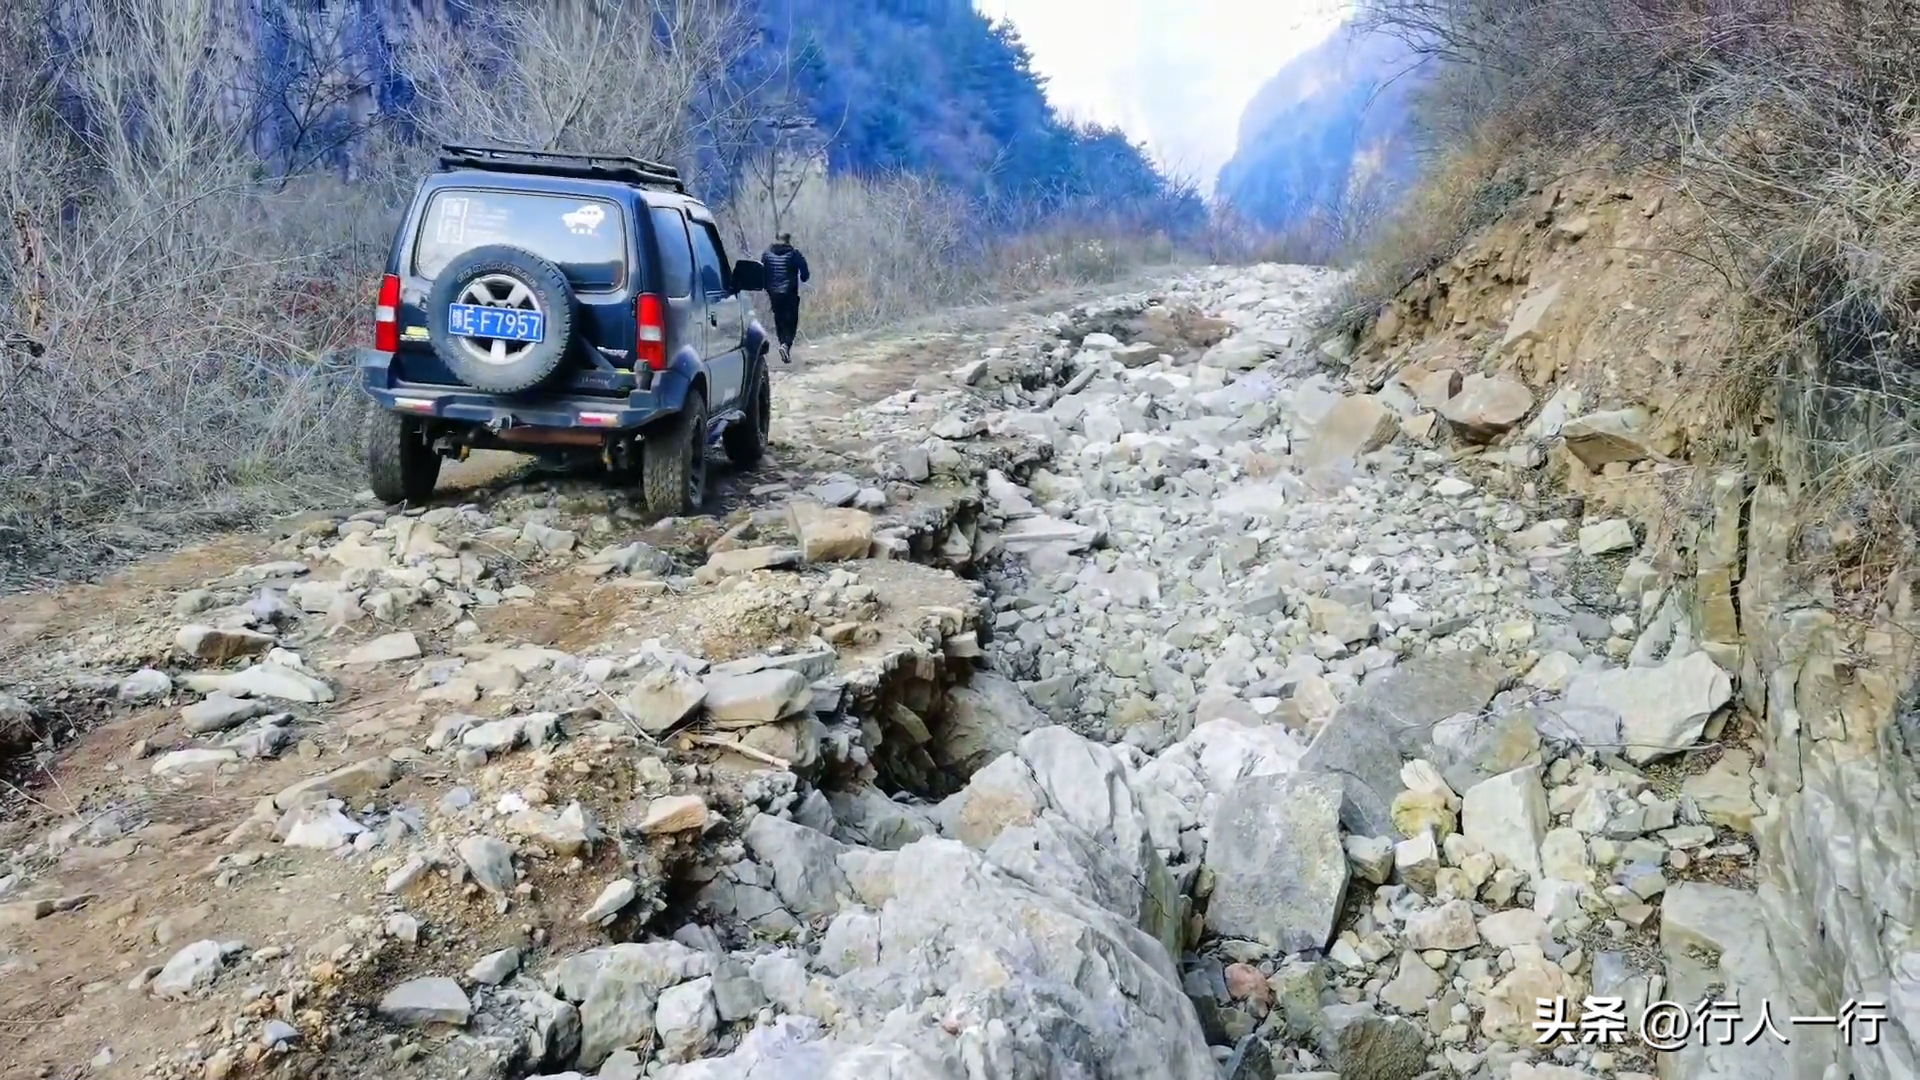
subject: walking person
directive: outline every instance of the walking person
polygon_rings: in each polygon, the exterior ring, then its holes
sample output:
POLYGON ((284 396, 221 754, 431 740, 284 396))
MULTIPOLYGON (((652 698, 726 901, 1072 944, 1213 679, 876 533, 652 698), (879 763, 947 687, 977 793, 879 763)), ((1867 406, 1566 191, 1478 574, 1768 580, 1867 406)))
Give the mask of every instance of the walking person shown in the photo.
POLYGON ((774 317, 776 334, 783 363, 790 363, 792 346, 797 332, 800 299, 799 286, 809 281, 810 271, 804 255, 791 244, 791 233, 781 232, 774 243, 761 256, 766 272, 766 287, 774 317))

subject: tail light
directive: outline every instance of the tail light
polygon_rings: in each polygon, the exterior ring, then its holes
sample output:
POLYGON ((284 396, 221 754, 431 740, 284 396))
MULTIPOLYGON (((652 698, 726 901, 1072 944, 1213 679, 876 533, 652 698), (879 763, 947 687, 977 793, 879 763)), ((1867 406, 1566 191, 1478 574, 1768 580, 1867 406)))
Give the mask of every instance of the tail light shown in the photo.
POLYGON ((666 326, 664 305, 658 296, 650 293, 640 295, 636 302, 636 333, 635 364, 636 370, 642 362, 655 371, 662 371, 667 367, 666 346, 666 326))
POLYGON ((397 276, 389 274, 383 277, 380 286, 374 316, 374 348, 379 351, 397 352, 399 347, 398 311, 400 304, 401 282, 397 276))

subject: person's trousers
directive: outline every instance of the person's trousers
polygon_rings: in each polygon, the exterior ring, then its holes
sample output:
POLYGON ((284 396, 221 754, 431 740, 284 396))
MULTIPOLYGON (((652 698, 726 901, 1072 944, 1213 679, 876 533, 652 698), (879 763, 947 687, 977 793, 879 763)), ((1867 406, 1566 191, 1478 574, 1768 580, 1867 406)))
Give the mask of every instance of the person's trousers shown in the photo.
POLYGON ((776 339, 782 346, 790 349, 794 341, 797 330, 800 298, 797 292, 771 292, 769 298, 775 322, 776 339))

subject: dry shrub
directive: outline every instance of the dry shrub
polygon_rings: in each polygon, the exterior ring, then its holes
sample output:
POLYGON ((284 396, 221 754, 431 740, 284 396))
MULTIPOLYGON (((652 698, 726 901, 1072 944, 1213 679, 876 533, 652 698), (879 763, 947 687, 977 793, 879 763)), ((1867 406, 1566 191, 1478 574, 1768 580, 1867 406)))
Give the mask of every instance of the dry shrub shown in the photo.
POLYGON ((247 115, 221 99, 222 84, 202 76, 203 48, 213 30, 213 0, 152 0, 132 6, 92 0, 64 6, 73 48, 57 58, 27 51, 45 35, 14 27, 8 81, 21 90, 0 112, 0 182, 10 214, 0 277, 0 548, 0 580, 86 567, 105 555, 175 542, 180 530, 265 506, 313 501, 313 481, 339 476, 355 411, 334 349, 350 340, 366 302, 353 269, 377 260, 387 243, 380 220, 359 195, 323 178, 271 180, 249 148, 247 115), (121 525, 111 533, 92 528, 105 520, 121 525), (73 96, 56 101, 56 84, 73 96))
POLYGON ((815 175, 802 179, 778 203, 751 189, 720 211, 735 257, 757 257, 781 229, 790 232, 807 258, 813 275, 803 306, 802 324, 811 335, 868 328, 931 305, 963 301, 967 292, 959 280, 977 257, 966 209, 960 200, 921 177, 901 176, 877 181, 815 175))
POLYGON ((1878 539, 1834 544, 1882 566, 1909 554, 1920 510, 1920 336, 1920 22, 1909 0, 1372 0, 1368 20, 1402 36, 1444 70, 1422 104, 1427 129, 1444 142, 1471 141, 1388 236, 1356 295, 1331 321, 1356 329, 1412 274, 1449 256, 1466 229, 1500 208, 1526 171, 1515 150, 1543 156, 1603 145, 1621 154, 1614 163, 1646 167, 1672 180, 1699 205, 1707 224, 1693 251, 1741 289, 1740 333, 1731 356, 1702 358, 1723 365, 1720 401, 1727 426, 1744 432, 1770 419, 1784 425, 1781 466, 1804 485, 1831 534, 1878 539))
POLYGON ((797 180, 776 199, 751 188, 720 211, 735 257, 756 257, 781 229, 791 232, 814 272, 801 308, 803 333, 814 335, 863 330, 940 308, 1117 280, 1142 267, 1172 263, 1177 256, 1174 242, 1124 218, 1067 216, 1045 227, 999 236, 966 202, 922 177, 903 175, 872 179, 814 174, 797 180))
POLYGON ((1318 329, 1325 334, 1356 336, 1365 330, 1390 300, 1415 279, 1458 255, 1475 233, 1503 217, 1528 191, 1535 154, 1513 136, 1485 129, 1477 139, 1435 159, 1403 203, 1363 240, 1353 270, 1331 303, 1317 314, 1318 329))
POLYGON ((1343 241, 1322 217, 1316 216, 1283 230, 1274 230, 1254 222, 1227 203, 1220 202, 1212 208, 1201 246, 1210 262, 1222 265, 1241 265, 1263 263, 1334 265, 1343 253, 1343 241))
POLYGON ((1795 475, 1809 478, 1817 516, 1874 541, 1862 545, 1861 558, 1883 564, 1920 523, 1920 369, 1920 43, 1910 6, 1898 0, 1814 0, 1795 9, 1750 54, 1717 62, 1685 104, 1685 151, 1676 173, 1687 191, 1708 209, 1720 247, 1748 287, 1741 349, 1727 364, 1727 420, 1745 426, 1769 412, 1787 425, 1784 462, 1795 475))
POLYGON ((1391 298, 1418 276, 1454 257, 1474 233, 1500 219, 1532 187, 1547 164, 1591 156, 1604 146, 1612 165, 1630 167, 1676 157, 1679 114, 1701 68, 1714 58, 1752 45, 1768 0, 1364 0, 1357 19, 1363 27, 1397 36, 1431 71, 1416 99, 1416 126, 1427 160, 1420 183, 1388 218, 1366 235, 1352 280, 1320 320, 1325 333, 1360 334, 1391 298))
POLYGON ((1165 233, 1144 231, 1122 220, 1094 219, 1071 220, 1043 230, 1018 234, 993 245, 988 254, 987 274, 994 295, 1028 295, 1058 288, 1074 288, 1116 281, 1147 266, 1168 266, 1181 256, 1178 245, 1165 233))
POLYGON ((708 111, 709 90, 752 46, 751 26, 728 0, 638 0, 503 0, 496 4, 470 7, 461 31, 420 36, 401 52, 399 65, 417 94, 406 115, 430 146, 445 142, 485 143, 553 150, 626 154, 674 163, 687 163, 729 117, 708 111))

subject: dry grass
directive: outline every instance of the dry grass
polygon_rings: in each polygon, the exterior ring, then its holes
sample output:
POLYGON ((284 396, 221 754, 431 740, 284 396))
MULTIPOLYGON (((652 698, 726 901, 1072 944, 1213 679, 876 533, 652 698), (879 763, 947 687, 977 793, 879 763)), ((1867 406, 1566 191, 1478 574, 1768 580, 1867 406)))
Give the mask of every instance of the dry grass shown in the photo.
POLYGON ((1730 424, 1749 425, 1761 416, 1781 421, 1790 437, 1781 441, 1783 470, 1807 481, 1808 517, 1823 523, 1842 574, 1869 567, 1882 574, 1912 555, 1913 532, 1920 524, 1920 387, 1920 141, 1920 45, 1909 8, 1897 0, 1826 0, 1798 8, 1753 56, 1718 62, 1701 89, 1685 98, 1683 154, 1674 171, 1683 188, 1707 209, 1723 262, 1738 270, 1747 288, 1740 348, 1726 361, 1721 394, 1730 424))
POLYGON ((1368 19, 1407 38, 1441 70, 1423 104, 1423 121, 1438 145, 1447 146, 1424 192, 1386 230, 1347 300, 1326 316, 1330 329, 1357 332, 1412 278, 1454 255, 1463 237, 1500 214, 1526 189, 1536 161, 1587 158, 1604 146, 1619 166, 1648 169, 1673 183, 1696 203, 1708 224, 1688 254, 1712 265, 1736 286, 1741 330, 1729 355, 1698 358, 1708 373, 1718 367, 1723 422, 1737 433, 1777 421, 1780 470, 1805 483, 1809 515, 1841 522, 1827 542, 1885 569, 1911 557, 1920 504, 1920 371, 1920 39, 1909 0, 1546 0, 1369 0, 1368 19))
MULTIPOLYGON (((216 0, 44 0, 0 9, 0 255, 0 589, 72 577, 257 515, 339 500, 362 486, 359 427, 364 408, 343 349, 360 343, 397 214, 437 140, 500 141, 687 160, 701 140, 723 143, 753 126, 749 100, 715 100, 698 89, 735 60, 748 41, 723 0, 617 4, 562 0, 569 17, 555 20, 552 5, 512 0, 488 7, 489 30, 399 57, 418 90, 403 119, 415 137, 404 139, 373 109, 371 77, 352 67, 341 6, 309 6, 289 30, 316 68, 286 85, 260 86, 249 72, 206 64, 217 34, 216 0), (672 35, 661 35, 655 9, 673 12, 672 35), (48 22, 63 31, 61 52, 49 50, 48 22)), ((874 182, 815 178, 804 184, 783 218, 813 260, 815 293, 805 319, 813 333, 866 327, 943 304, 1113 278, 1172 249, 1131 222, 1099 222, 997 238, 950 196, 911 176, 874 182)), ((768 203, 746 194, 722 211, 745 255, 756 253, 772 233, 768 203)))
POLYGON ((1421 275, 1454 258, 1477 231, 1501 219, 1529 190, 1535 153, 1520 139, 1490 127, 1464 146, 1435 157, 1423 181, 1411 191, 1406 202, 1371 231, 1354 259, 1354 271, 1332 304, 1317 314, 1318 330, 1329 335, 1358 336, 1398 293, 1421 275))
POLYGON ((1264 263, 1315 265, 1339 265, 1353 256, 1355 244, 1377 222, 1361 220, 1359 214, 1343 218, 1330 214, 1317 214, 1279 232, 1253 223, 1228 204, 1214 206, 1202 244, 1209 262, 1221 265, 1242 265, 1264 263))
POLYGON ((749 191, 721 211, 734 257, 756 257, 780 230, 790 231, 816 274, 803 299, 802 334, 819 335, 867 329, 938 308, 1116 281, 1143 267, 1165 265, 1202 251, 1178 245, 1166 234, 1140 222, 1109 217, 1066 217, 1033 230, 998 235, 962 201, 921 177, 902 175, 876 180, 812 175, 795 182, 775 201, 749 191))
POLYGON ((353 411, 334 350, 350 341, 365 310, 365 285, 348 268, 378 266, 384 215, 358 193, 316 177, 267 182, 244 148, 246 130, 219 99, 217 83, 200 77, 201 46, 212 29, 212 0, 161 0, 144 20, 95 18, 54 70, 79 100, 56 101, 54 80, 21 77, 57 60, 23 51, 45 35, 9 26, 5 81, 17 91, 0 112, 0 189, 10 212, 0 273, 0 538, 0 577, 24 576, 37 567, 71 568, 166 541, 181 530, 295 498, 313 500, 312 478, 332 475, 353 411), (91 523, 129 517, 143 512, 143 528, 85 535, 91 523))

